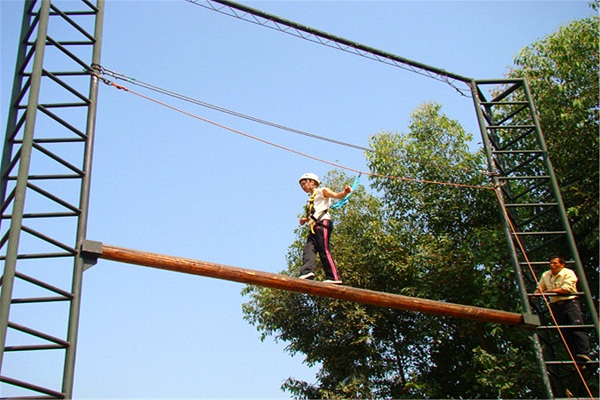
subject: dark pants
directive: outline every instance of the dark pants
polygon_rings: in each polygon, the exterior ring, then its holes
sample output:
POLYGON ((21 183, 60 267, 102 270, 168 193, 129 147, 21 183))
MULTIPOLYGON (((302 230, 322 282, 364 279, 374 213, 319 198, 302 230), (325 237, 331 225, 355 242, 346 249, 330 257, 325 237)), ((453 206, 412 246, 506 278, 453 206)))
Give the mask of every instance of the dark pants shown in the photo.
POLYGON ((571 328, 566 325, 583 325, 583 319, 579 303, 577 299, 573 299, 552 303, 551 304, 551 308, 556 320, 557 324, 562 327, 561 331, 570 350, 573 355, 585 354, 586 356, 589 353, 590 349, 589 339, 587 333, 579 328, 571 328))
POLYGON ((329 248, 330 235, 333 229, 333 223, 329 220, 323 220, 314 227, 314 233, 310 232, 303 250, 303 265, 301 271, 302 275, 313 272, 316 266, 316 254, 318 253, 327 279, 332 280, 340 280, 338 272, 329 248))

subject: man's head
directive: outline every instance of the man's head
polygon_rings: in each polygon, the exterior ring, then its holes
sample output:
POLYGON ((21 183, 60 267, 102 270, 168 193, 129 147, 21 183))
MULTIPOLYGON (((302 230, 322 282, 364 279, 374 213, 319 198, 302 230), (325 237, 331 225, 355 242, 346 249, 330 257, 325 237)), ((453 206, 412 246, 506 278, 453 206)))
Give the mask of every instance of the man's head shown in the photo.
POLYGON ((565 266, 565 261, 563 257, 562 256, 554 255, 556 256, 551 256, 549 259, 549 266, 552 273, 554 275, 558 274, 565 266))

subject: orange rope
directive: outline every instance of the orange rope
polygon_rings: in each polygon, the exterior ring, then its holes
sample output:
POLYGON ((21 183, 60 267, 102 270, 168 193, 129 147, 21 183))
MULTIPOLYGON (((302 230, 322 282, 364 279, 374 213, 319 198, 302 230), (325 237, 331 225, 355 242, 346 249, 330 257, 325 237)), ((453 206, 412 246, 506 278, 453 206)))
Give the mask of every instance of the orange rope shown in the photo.
POLYGON ((128 92, 155 103, 194 118, 221 128, 246 137, 263 143, 322 163, 328 164, 332 166, 359 174, 364 174, 369 176, 420 183, 432 184, 477 189, 484 189, 493 190, 493 186, 482 186, 465 184, 448 182, 442 182, 429 180, 409 178, 382 174, 373 173, 369 171, 363 171, 349 167, 320 158, 277 144, 243 132, 199 116, 137 92, 120 85, 105 80, 104 82, 120 90, 128 92))

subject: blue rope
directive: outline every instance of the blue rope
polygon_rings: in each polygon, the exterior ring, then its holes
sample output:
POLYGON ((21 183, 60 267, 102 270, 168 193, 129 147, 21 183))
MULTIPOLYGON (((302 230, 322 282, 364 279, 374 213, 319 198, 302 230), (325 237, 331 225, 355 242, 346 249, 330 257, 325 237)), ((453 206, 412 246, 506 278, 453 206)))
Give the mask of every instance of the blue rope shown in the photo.
POLYGON ((360 174, 356 177, 352 186, 352 191, 346 195, 343 199, 330 206, 330 208, 336 210, 340 208, 347 203, 349 198, 354 191, 358 185, 360 178, 361 174, 359 173, 360 174))

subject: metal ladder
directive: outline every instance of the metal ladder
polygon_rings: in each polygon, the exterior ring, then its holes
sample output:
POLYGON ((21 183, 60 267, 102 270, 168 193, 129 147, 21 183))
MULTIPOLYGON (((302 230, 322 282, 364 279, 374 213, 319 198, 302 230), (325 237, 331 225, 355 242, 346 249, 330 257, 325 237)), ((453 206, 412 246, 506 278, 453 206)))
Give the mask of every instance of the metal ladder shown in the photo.
MULTIPOLYGON (((488 162, 488 171, 495 185, 503 217, 505 232, 525 312, 532 312, 540 316, 541 325, 532 336, 540 368, 547 373, 543 377, 548 398, 576 395, 588 396, 588 392, 583 388, 586 377, 578 375, 574 360, 568 354, 559 333, 559 329, 570 329, 565 326, 556 326, 543 299, 534 294, 538 280, 548 267, 548 257, 559 253, 568 261, 567 267, 574 270, 578 277, 579 296, 585 318, 591 322, 579 327, 589 332, 592 344, 597 345, 598 331, 598 317, 568 219, 528 85, 525 79, 501 79, 497 80, 476 80, 472 82, 472 92, 488 162)), ((577 363, 581 370, 594 370, 599 366, 596 361, 583 366, 577 363)))
POLYGON ((99 63, 100 40, 104 1, 61 2, 62 9, 49 0, 29 0, 25 3, 12 93, 4 143, 1 172, 0 258, 4 264, 0 290, 0 391, 3 397, 72 398, 72 391, 83 271, 86 265, 78 250, 86 231, 97 92, 97 78, 90 74, 91 65, 99 63))

